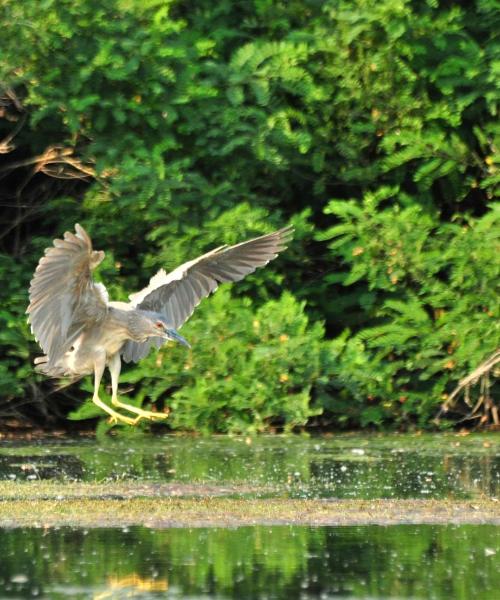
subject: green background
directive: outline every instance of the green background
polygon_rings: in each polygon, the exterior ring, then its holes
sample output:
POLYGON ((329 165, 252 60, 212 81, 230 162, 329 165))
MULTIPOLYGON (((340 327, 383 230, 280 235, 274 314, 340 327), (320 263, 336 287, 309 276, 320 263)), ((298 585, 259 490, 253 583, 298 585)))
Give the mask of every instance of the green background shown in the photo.
POLYGON ((252 432, 303 428, 430 427, 445 394, 498 347, 499 211, 494 202, 499 180, 499 47, 500 11, 495 0, 459 2, 402 0, 251 1, 167 0, 5 0, 0 6, 1 31, 0 46, 0 418, 27 417, 38 423, 52 422, 71 411, 75 420, 99 415, 89 402, 90 380, 58 392, 33 372, 32 361, 39 351, 24 320, 29 279, 44 248, 78 221, 90 232, 96 248, 107 252, 99 273, 114 300, 143 287, 160 266, 168 270, 221 243, 235 243, 291 223, 297 228, 294 241, 278 260, 238 285, 224 287, 202 304, 182 331, 194 349, 168 347, 123 372, 120 383, 132 403, 172 407, 167 427, 186 430, 252 432))

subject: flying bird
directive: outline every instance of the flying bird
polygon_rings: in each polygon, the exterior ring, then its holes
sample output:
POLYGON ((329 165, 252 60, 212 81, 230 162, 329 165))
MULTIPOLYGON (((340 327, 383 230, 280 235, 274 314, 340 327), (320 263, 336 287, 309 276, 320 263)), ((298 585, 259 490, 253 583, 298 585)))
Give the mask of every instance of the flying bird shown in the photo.
POLYGON ((146 356, 153 346, 158 348, 170 339, 190 347, 188 342, 176 331, 185 323, 201 300, 216 290, 220 283, 238 281, 275 258, 292 239, 293 227, 289 226, 272 233, 231 246, 224 245, 180 266, 168 274, 162 269, 152 277, 147 288, 129 296, 129 302, 110 301, 105 285, 93 281, 92 272, 104 259, 104 252, 93 250, 91 239, 83 227, 76 223, 74 232, 66 232, 63 239, 54 239, 52 247, 47 248, 36 269, 29 290, 30 303, 26 311, 32 332, 45 355, 34 360, 38 371, 52 378, 70 377, 75 380, 85 375, 94 374, 93 402, 109 415, 111 423, 123 423, 134 425, 142 419, 152 420, 166 418, 168 414, 149 411, 121 402, 118 397, 118 385, 122 357, 125 362, 137 362, 146 356), (112 406, 132 413, 132 417, 122 414, 101 400, 99 396, 99 387, 106 365, 111 373, 112 406))

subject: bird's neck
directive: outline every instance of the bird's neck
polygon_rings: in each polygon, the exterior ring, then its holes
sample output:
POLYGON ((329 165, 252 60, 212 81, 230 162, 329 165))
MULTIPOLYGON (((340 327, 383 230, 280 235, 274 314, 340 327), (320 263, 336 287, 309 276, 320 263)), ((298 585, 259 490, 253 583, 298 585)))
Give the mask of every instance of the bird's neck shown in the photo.
POLYGON ((125 303, 114 302, 110 304, 108 316, 109 322, 112 326, 112 330, 116 333, 116 337, 123 341, 130 339, 135 339, 133 323, 133 315, 134 309, 125 303))

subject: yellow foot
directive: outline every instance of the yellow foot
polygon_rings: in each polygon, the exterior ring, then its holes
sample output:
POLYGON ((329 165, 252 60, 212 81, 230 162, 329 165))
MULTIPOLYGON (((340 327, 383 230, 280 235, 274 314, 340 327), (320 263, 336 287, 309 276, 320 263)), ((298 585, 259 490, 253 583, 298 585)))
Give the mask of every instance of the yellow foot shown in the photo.
POLYGON ((133 419, 135 425, 141 418, 152 420, 159 419, 164 419, 168 417, 168 412, 165 413, 161 413, 144 410, 129 404, 123 403, 118 400, 118 398, 112 398, 112 402, 114 406, 121 408, 138 415, 135 419, 133 419))
POLYGON ((96 405, 110 415, 109 422, 111 424, 115 424, 119 422, 122 422, 129 425, 135 425, 139 419, 134 419, 120 414, 104 403, 98 396, 94 396, 93 401, 96 405))
POLYGON ((122 422, 126 424, 134 426, 137 422, 137 419, 133 419, 120 414, 114 411, 113 412, 114 414, 109 413, 110 415, 109 420, 108 418, 108 423, 112 425, 119 423, 117 422, 122 422))

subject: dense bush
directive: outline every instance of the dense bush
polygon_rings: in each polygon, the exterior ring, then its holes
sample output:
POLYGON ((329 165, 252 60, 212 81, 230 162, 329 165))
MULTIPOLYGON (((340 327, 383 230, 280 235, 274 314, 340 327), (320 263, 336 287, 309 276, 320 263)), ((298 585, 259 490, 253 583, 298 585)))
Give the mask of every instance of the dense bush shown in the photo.
POLYGON ((29 279, 41 251, 54 238, 80 220, 108 255, 99 272, 114 297, 124 299, 160 267, 169 268, 221 242, 232 243, 293 221, 297 232, 293 246, 275 263, 203 305, 186 328, 195 345, 190 369, 184 369, 186 358, 178 348, 151 357, 144 364, 125 371, 138 403, 151 398, 173 406, 171 426, 188 429, 261 431, 279 424, 291 429, 323 410, 322 423, 333 427, 426 425, 453 384, 498 346, 498 300, 494 292, 498 274, 498 217, 491 207, 498 187, 498 11, 493 0, 479 0, 462 4, 397 0, 257 1, 248 3, 123 0, 73 2, 69 0, 6 0, 0 8, 4 29, 0 46, 1 118, 0 197, 1 307, 0 415, 15 415, 26 402, 39 415, 67 410, 84 396, 87 383, 47 397, 48 386, 33 375, 28 358, 37 354, 23 318, 29 279))
POLYGON ((480 218, 454 223, 440 224, 435 214, 411 202, 395 188, 381 188, 377 194, 367 194, 361 203, 353 201, 331 201, 325 211, 337 216, 341 222, 321 234, 321 238, 331 240, 330 245, 348 268, 338 274, 339 282, 346 286, 354 286, 362 279, 368 290, 360 295, 360 302, 371 316, 371 323, 352 335, 345 333, 332 342, 335 354, 334 381, 339 391, 350 403, 349 409, 338 420, 360 420, 361 425, 373 424, 380 425, 390 420, 408 424, 417 415, 422 426, 435 415, 436 399, 445 399, 452 373, 467 374, 488 355, 494 352, 499 340, 498 321, 498 290, 493 283, 499 276, 498 261, 493 260, 492 251, 499 251, 500 212, 497 206, 480 218), (384 209, 383 202, 397 195, 401 202, 384 209))

